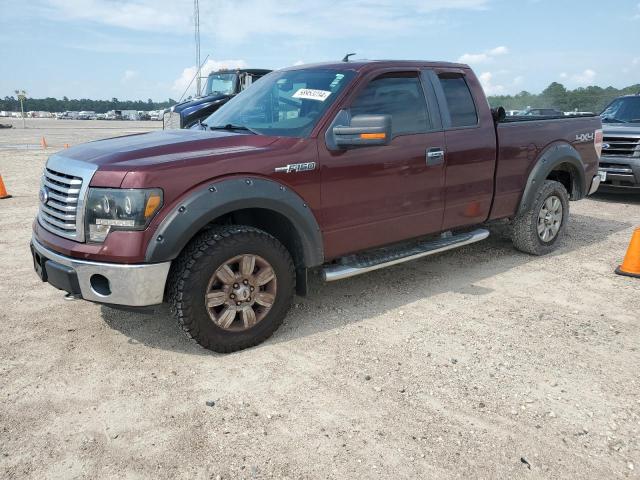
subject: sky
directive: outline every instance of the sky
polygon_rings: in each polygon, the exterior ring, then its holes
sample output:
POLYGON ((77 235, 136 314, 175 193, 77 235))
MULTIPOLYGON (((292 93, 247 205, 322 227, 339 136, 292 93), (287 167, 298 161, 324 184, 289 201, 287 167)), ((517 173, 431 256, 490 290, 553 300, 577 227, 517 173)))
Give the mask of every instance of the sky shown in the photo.
MULTIPOLYGON (((622 87, 640 83, 640 1, 636 0, 290 0, 200 0, 201 58, 209 57, 205 69, 247 67, 276 69, 296 64, 340 60, 346 53, 357 52, 356 58, 441 60, 466 62, 474 68, 488 94, 512 94, 525 90, 538 93, 555 80, 570 88, 592 85, 622 87)), ((0 96, 11 95, 15 89, 25 89, 31 98, 56 97, 133 100, 180 98, 196 70, 193 28, 193 0, 0 0, 0 96)))

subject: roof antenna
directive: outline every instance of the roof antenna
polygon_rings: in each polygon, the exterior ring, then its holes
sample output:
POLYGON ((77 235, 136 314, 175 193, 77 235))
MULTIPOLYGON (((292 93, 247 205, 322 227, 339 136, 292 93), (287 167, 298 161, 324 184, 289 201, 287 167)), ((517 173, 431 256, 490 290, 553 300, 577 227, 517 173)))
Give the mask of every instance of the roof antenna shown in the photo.
POLYGON ((342 62, 349 62, 349 57, 356 55, 356 53, 348 53, 343 57, 342 62))

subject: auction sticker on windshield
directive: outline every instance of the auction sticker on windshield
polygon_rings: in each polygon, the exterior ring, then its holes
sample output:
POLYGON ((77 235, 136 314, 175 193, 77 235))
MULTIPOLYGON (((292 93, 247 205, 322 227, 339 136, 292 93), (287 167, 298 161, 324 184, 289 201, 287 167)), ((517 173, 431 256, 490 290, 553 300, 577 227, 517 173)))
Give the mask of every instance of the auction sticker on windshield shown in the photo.
POLYGON ((298 89, 292 96, 293 98, 306 99, 320 101, 324 102, 328 97, 331 93, 330 91, 311 89, 298 89))

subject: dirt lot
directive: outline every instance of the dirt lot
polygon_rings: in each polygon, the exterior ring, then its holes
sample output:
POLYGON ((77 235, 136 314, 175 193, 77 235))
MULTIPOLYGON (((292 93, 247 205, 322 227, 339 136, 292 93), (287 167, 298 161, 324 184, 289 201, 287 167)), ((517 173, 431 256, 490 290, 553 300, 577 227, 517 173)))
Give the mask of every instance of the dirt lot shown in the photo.
POLYGON ((637 478, 640 467, 640 281, 612 274, 624 255, 634 226, 640 225, 640 196, 600 196, 573 204, 568 236, 556 254, 539 259, 516 252, 499 230, 484 242, 459 250, 329 285, 316 282, 309 297, 298 299, 286 323, 268 342, 256 348, 226 356, 213 354, 186 339, 163 306, 148 314, 127 313, 81 301, 63 301, 63 293, 39 282, 32 268, 28 247, 31 223, 36 211, 39 179, 46 157, 66 144, 158 128, 159 122, 121 122, 30 120, 27 129, 0 130, 0 172, 13 199, 0 200, 0 473, 1 479, 44 478, 554 478, 637 478), (37 146, 44 135, 49 150, 16 148, 28 144, 37 146))

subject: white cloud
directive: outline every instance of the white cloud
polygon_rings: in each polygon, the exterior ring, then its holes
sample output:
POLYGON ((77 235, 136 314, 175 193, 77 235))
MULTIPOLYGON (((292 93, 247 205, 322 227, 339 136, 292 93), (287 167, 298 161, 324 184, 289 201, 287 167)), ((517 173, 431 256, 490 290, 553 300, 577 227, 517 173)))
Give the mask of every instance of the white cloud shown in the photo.
POLYGON ((84 20, 111 26, 121 27, 134 30, 149 31, 163 31, 170 32, 174 29, 183 29, 190 26, 192 22, 192 9, 187 6, 192 2, 160 0, 156 1, 150 0, 135 0, 131 1, 115 0, 46 0, 58 19, 73 19, 84 20))
POLYGON ((479 75, 479 79, 482 85, 486 95, 500 95, 505 93, 506 89, 504 85, 496 84, 494 82, 494 78, 492 72, 484 72, 479 75))
POLYGON ((496 56, 508 54, 509 52, 508 48, 505 46, 499 46, 489 51, 488 54, 491 56, 496 56))
POLYGON ((584 86, 592 85, 597 74, 593 69, 587 69, 582 72, 574 75, 570 78, 573 82, 579 85, 584 86))
POLYGON ((498 74, 486 71, 479 74, 479 79, 482 85, 486 95, 501 95, 514 93, 518 92, 525 80, 524 76, 517 76, 512 78, 508 77, 506 82, 496 80, 496 77, 505 77, 505 72, 503 71, 498 74))
MULTIPOLYGON (((221 60, 217 61, 209 58, 202 67, 201 74, 202 76, 206 76, 211 72, 217 70, 224 69, 247 68, 247 63, 243 60, 239 59, 225 60, 221 60)), ((186 90, 188 86, 190 91, 195 91, 196 80, 193 80, 197 71, 197 66, 194 65, 183 70, 181 75, 173 82, 172 90, 180 95, 186 90)))
POLYGON ((305 63, 305 62, 301 60, 296 60, 298 61, 294 62, 293 66, 297 66, 304 65, 305 63))
MULTIPOLYGON (((436 22, 434 13, 452 10, 482 10, 487 8, 491 0, 406 0, 402 2, 395 0, 353 0, 340 4, 339 8, 332 8, 323 0, 244 0, 240 1, 212 1, 200 3, 200 14, 201 30, 204 34, 235 42, 262 34, 294 36, 306 38, 325 38, 338 32, 345 36, 357 36, 369 31, 409 34, 413 31, 424 29, 425 24, 436 22), (239 28, 240 23, 252 28, 239 28)), ((45 0, 49 6, 50 16, 58 20, 79 20, 134 30, 168 33, 191 33, 193 21, 193 0, 45 0)))
POLYGON ((498 46, 498 47, 491 49, 481 53, 466 53, 459 57, 458 62, 468 64, 478 64, 489 63, 496 57, 508 54, 510 50, 505 46, 498 46))
POLYGON ((474 64, 485 63, 489 60, 489 56, 485 53, 477 54, 472 54, 466 53, 458 58, 458 62, 468 64, 474 64))
POLYGON ((125 71, 122 77, 122 82, 127 82, 137 77, 138 76, 138 72, 134 70, 128 70, 130 69, 126 70, 125 71))

